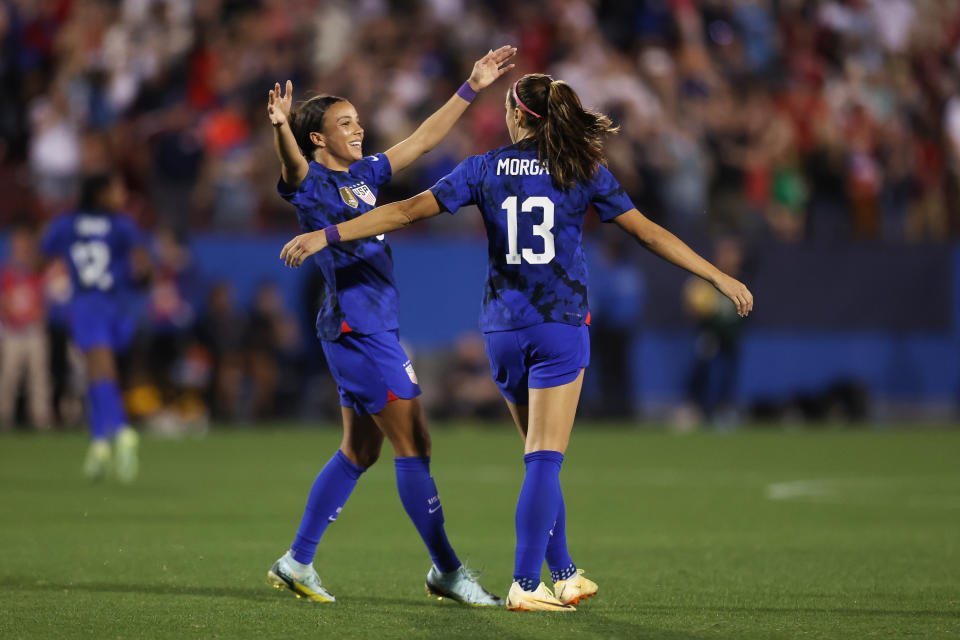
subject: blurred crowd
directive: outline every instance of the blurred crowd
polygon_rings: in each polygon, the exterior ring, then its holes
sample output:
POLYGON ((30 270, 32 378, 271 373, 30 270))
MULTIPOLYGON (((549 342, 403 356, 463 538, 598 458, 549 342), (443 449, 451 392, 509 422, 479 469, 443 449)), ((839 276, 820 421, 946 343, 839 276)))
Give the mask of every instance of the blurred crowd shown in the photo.
MULTIPOLYGON (((265 0, 0 0, 0 232, 16 229, 4 275, 3 331, 42 341, 45 354, 37 347, 3 351, 41 392, 19 408, 45 425, 78 403, 78 367, 69 354, 61 316, 66 275, 54 265, 41 275, 9 275, 29 255, 45 220, 73 205, 81 173, 111 168, 122 172, 130 194, 129 213, 153 234, 156 272, 139 302, 143 328, 127 362, 133 406, 148 415, 264 418, 289 412, 320 366, 309 317, 293 318, 269 284, 243 309, 226 282, 209 283, 192 270, 187 243, 193 231, 295 230, 294 211, 275 194, 278 165, 265 112, 267 89, 291 78, 297 100, 323 92, 347 97, 357 106, 366 131, 364 152, 381 152, 404 137, 456 90, 480 55, 502 43, 518 46, 517 72, 545 71, 572 84, 587 106, 609 113, 622 130, 606 147, 610 166, 643 213, 739 268, 743 251, 762 243, 949 242, 960 236, 960 0, 265 0), (37 382, 37 359, 51 362, 52 379, 37 382)), ((609 234, 600 234, 605 272, 593 281, 598 323, 593 335, 600 388, 584 402, 602 414, 627 415, 634 410, 627 355, 642 314, 644 281, 609 234)), ((688 391, 701 416, 722 414, 735 388, 739 329, 735 319, 710 292, 693 283, 681 294, 688 317, 699 333, 688 391)), ((502 117, 505 82, 484 92, 442 144, 382 190, 381 202, 407 197, 429 186, 465 157, 509 142, 502 117)), ((476 335, 463 337, 436 366, 441 387, 431 411, 444 416, 502 414, 476 335)), ((413 233, 484 234, 478 215, 436 217, 413 233)), ((7 365, 0 386, 0 424, 12 412, 7 365)))
MULTIPOLYGON (((958 179, 960 140, 960 4, 955 0, 487 0, 0 0, 0 186, 6 195, 0 205, 0 223, 20 217, 44 218, 71 202, 80 170, 119 165, 137 201, 131 206, 142 225, 170 228, 182 237, 192 229, 252 230, 267 227, 294 228, 294 216, 273 192, 278 170, 265 113, 265 94, 275 81, 292 80, 298 98, 321 92, 346 96, 356 104, 367 131, 365 151, 379 152, 402 138, 454 91, 486 49, 508 42, 519 47, 518 71, 546 71, 573 84, 588 105, 610 113, 623 129, 607 148, 611 166, 645 213, 679 231, 712 235, 734 233, 755 241, 941 241, 960 232, 958 179)), ((385 197, 401 197, 427 186, 465 156, 506 142, 502 111, 504 85, 485 93, 450 137, 424 160, 393 182, 385 197)), ((476 220, 465 216, 432 225, 453 232, 482 233, 476 220)))
MULTIPOLYGON (((119 355, 128 411, 133 419, 168 434, 204 430, 210 419, 235 422, 298 416, 303 406, 299 398, 308 369, 300 320, 287 308, 276 283, 262 282, 247 305, 238 304, 230 282, 209 280, 194 267, 189 247, 178 241, 172 232, 162 230, 151 239, 152 262, 146 280, 121 300, 135 329, 131 347, 119 355)), ((65 265, 59 261, 43 263, 39 256, 36 233, 26 227, 15 227, 10 234, 6 259, 0 263, 0 430, 21 422, 43 430, 56 424, 67 426, 83 421, 82 402, 86 385, 81 356, 70 343, 66 312, 72 285, 65 265)))

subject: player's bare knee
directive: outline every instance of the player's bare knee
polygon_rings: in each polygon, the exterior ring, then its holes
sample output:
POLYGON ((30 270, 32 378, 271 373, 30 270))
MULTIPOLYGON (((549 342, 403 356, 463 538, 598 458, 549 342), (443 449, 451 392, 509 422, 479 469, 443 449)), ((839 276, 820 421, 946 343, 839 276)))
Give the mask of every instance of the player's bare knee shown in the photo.
POLYGON ((379 459, 382 447, 382 440, 375 445, 367 445, 361 448, 357 452, 357 465, 366 469, 372 467, 379 459))
POLYGON ((379 458, 382 447, 383 437, 379 432, 359 431, 353 431, 346 434, 341 444, 340 449, 351 462, 365 469, 374 465, 379 458))
POLYGON ((423 457, 431 455, 432 443, 428 427, 425 418, 421 412, 418 416, 414 418, 411 444, 417 456, 423 457))

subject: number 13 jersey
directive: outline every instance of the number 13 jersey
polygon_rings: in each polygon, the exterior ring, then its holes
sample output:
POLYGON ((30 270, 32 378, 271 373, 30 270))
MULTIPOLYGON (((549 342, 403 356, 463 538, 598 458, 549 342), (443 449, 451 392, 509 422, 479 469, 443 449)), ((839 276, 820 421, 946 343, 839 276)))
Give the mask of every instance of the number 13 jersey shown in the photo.
POLYGON ((592 203, 604 223, 635 207, 609 170, 599 165, 590 180, 566 190, 556 189, 546 168, 538 161, 535 143, 528 139, 465 160, 430 189, 442 207, 453 214, 464 205, 475 204, 481 210, 488 237, 489 261, 479 327, 485 332, 517 329, 548 322, 557 322, 578 326, 585 323, 588 315, 587 270, 581 242, 584 215, 592 203))

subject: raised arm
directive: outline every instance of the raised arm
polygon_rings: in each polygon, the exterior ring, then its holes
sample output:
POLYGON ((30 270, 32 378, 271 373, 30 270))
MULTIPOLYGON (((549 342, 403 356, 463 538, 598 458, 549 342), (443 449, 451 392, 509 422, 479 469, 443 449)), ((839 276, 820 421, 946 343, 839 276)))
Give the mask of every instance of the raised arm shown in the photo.
POLYGON ((341 242, 371 237, 406 227, 414 222, 437 215, 442 209, 433 193, 427 190, 409 199, 381 206, 355 218, 327 229, 311 232, 297 236, 285 245, 280 256, 287 266, 300 267, 306 258, 328 246, 328 233, 332 233, 341 242))
MULTIPOLYGON (((429 117, 408 137, 385 152, 394 174, 409 165, 422 155, 433 149, 449 132, 455 123, 471 103, 458 92, 439 109, 429 117)), ((491 84, 515 66, 504 64, 516 54, 516 48, 508 45, 491 51, 475 63, 473 70, 467 82, 472 92, 478 92, 491 84)))
POLYGON ((673 234, 645 217, 636 209, 632 209, 613 219, 621 228, 635 237, 646 248, 662 258, 704 279, 712 284, 735 304, 738 314, 742 317, 747 315, 753 308, 753 296, 746 286, 722 272, 709 262, 701 257, 673 234))
POLYGON ((289 123, 289 116, 292 104, 292 82, 287 80, 283 95, 279 82, 268 94, 268 101, 267 110, 270 121, 274 128, 274 145, 281 163, 281 172, 284 183, 291 188, 297 188, 306 177, 309 167, 306 159, 301 152, 295 138, 289 123))

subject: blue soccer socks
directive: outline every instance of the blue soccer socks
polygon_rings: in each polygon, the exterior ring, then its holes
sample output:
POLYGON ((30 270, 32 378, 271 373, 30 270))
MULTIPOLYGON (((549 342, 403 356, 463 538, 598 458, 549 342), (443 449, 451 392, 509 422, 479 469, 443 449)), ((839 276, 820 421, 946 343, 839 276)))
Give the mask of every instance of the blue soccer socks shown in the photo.
POLYGON ((90 429, 91 439, 107 441, 114 436, 114 429, 111 423, 111 399, 116 390, 116 383, 111 380, 101 380, 89 385, 87 392, 87 412, 90 429))
POLYGON ((537 588, 552 526, 557 522, 562 500, 559 475, 564 455, 556 451, 537 451, 524 455, 526 471, 517 506, 515 522, 516 528, 516 548, 514 578, 526 592, 537 588))
POLYGON ((127 422, 125 410, 120 389, 116 382, 111 381, 108 386, 103 398, 104 406, 103 407, 107 422, 108 435, 111 439, 120 431, 127 422))
POLYGON ((442 509, 435 482, 430 474, 430 457, 397 457, 395 461, 397 486, 401 501, 408 515, 414 524, 427 547, 433 562, 443 574, 456 570, 461 564, 448 540, 443 526, 444 520, 442 509))
POLYGON ((127 421, 119 386, 115 380, 105 379, 92 383, 87 390, 87 411, 92 440, 112 440, 127 421))
POLYGON ((338 450, 327 463, 316 478, 310 492, 304 514, 294 542, 291 548, 293 557, 297 562, 307 565, 312 563, 319 542, 327 526, 337 518, 365 469, 351 462, 342 451, 338 450))
POLYGON ((567 579, 577 573, 577 569, 568 552, 565 528, 565 507, 562 493, 560 499, 560 506, 556 521, 550 531, 550 535, 546 549, 546 559, 553 582, 567 579))

